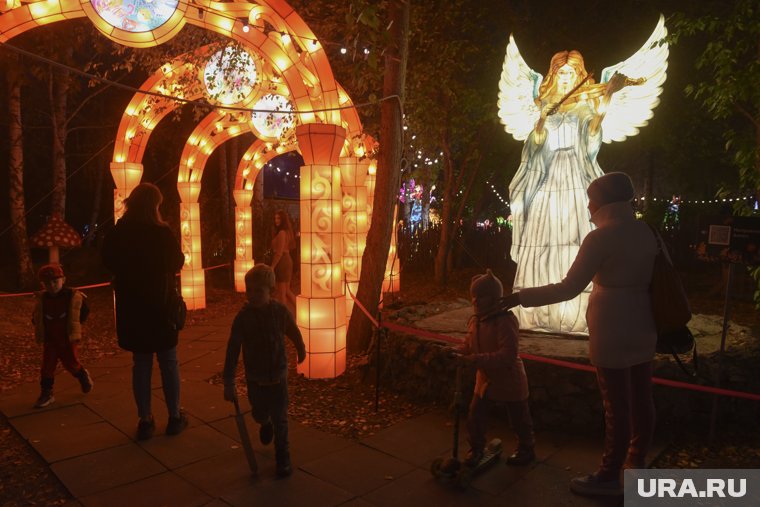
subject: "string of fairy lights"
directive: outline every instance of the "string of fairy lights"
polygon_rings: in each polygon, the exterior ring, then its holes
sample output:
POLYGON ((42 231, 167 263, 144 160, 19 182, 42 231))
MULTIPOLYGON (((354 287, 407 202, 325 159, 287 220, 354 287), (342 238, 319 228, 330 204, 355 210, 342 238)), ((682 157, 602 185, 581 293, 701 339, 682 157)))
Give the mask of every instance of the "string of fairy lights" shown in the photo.
MULTIPOLYGON (((662 198, 652 197, 650 200, 654 202, 665 202, 681 204, 712 204, 731 203, 745 201, 756 201, 754 196, 706 199, 686 199, 678 195, 668 198, 662 198)), ((634 202, 644 202, 647 200, 645 196, 634 198, 634 202)))

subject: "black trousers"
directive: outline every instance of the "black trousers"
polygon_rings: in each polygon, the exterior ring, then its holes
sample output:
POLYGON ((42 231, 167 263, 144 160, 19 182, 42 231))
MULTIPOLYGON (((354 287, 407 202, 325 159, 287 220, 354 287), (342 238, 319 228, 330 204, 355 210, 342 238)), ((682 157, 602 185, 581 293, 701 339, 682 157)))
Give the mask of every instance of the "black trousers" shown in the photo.
POLYGON ((274 441, 276 462, 278 466, 285 466, 290 464, 288 433, 288 399, 287 382, 283 379, 280 383, 272 385, 260 385, 253 383, 248 383, 248 396, 252 409, 252 416, 257 423, 263 424, 271 420, 274 431, 274 441))

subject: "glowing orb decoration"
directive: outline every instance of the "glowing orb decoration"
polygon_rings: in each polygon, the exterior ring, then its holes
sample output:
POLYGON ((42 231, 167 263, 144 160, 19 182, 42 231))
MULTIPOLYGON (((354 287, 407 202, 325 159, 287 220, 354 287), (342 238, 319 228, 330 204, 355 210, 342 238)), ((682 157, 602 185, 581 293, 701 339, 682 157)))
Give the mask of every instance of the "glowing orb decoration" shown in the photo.
POLYGON ((179 0, 90 0, 91 5, 100 17, 113 27, 132 33, 138 33, 151 31, 161 26, 168 21, 177 9, 179 0))
POLYGON ((217 102, 226 105, 239 104, 249 98, 254 89, 257 78, 257 68, 253 57, 246 50, 229 46, 213 54, 206 64, 203 73, 203 80, 210 98, 217 102))
POLYGON ((295 114, 293 114, 294 107, 287 98, 281 95, 273 94, 267 94, 255 103, 251 117, 251 123, 254 130, 264 139, 280 139, 284 133, 292 129, 295 125, 295 114))

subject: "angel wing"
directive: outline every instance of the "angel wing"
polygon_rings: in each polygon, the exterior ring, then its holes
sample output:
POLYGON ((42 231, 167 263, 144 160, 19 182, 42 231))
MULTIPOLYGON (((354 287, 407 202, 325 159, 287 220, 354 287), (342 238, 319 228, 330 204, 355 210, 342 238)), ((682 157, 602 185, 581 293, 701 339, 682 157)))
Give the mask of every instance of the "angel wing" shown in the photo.
POLYGON ((498 103, 500 120, 506 131, 519 141, 525 140, 533 129, 540 115, 540 110, 535 102, 543 76, 530 68, 525 62, 518 49, 513 36, 510 35, 499 86, 498 103))
POLYGON ((668 45, 664 40, 667 34, 663 16, 661 15, 655 30, 643 46, 634 54, 625 61, 604 69, 601 75, 601 83, 607 83, 616 71, 630 78, 646 78, 642 85, 627 86, 613 95, 607 109, 602 125, 603 142, 622 141, 639 133, 639 127, 645 126, 653 115, 652 111, 659 103, 659 96, 662 91, 662 85, 666 79, 667 61, 669 52, 668 45))

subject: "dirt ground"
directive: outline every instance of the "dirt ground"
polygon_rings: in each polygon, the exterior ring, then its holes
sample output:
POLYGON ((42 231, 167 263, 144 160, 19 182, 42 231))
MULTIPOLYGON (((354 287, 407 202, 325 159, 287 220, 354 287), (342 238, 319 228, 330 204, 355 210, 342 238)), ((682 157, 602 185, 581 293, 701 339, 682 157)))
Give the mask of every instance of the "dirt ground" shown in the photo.
MULTIPOLYGON (((375 390, 371 379, 364 379, 363 357, 350 357, 347 372, 338 379, 311 381, 293 375, 290 380, 291 404, 290 416, 301 422, 350 438, 367 436, 402 419, 419 414, 430 408, 389 392, 381 391, 379 410, 375 412, 375 390)), ((4 417, 0 417, 0 505, 63 505, 72 498, 58 481, 44 462, 8 424, 4 417)), ((658 459, 655 466, 665 468, 760 468, 760 433, 727 425, 713 443, 708 442, 703 428, 682 432, 674 442, 658 459)), ((0 393, 26 382, 38 382, 41 348, 34 343, 30 319, 33 297, 0 298, 0 393)), ((92 311, 86 326, 87 341, 80 352, 83 365, 95 363, 100 358, 118 352, 114 336, 113 303, 110 287, 87 290, 92 311)), ((397 305, 444 302, 467 297, 469 282, 476 270, 457 271, 444 289, 434 286, 429 275, 409 273, 402 277, 402 288, 397 305)), ((189 313, 189 326, 236 312, 243 301, 242 295, 230 291, 229 274, 221 272, 209 277, 207 309, 189 313)), ((685 277, 695 313, 721 314, 723 306, 720 272, 714 271, 685 277)), ((747 298, 732 302, 732 321, 758 329, 758 312, 747 298)), ((218 375, 210 380, 219 382, 218 375)))

